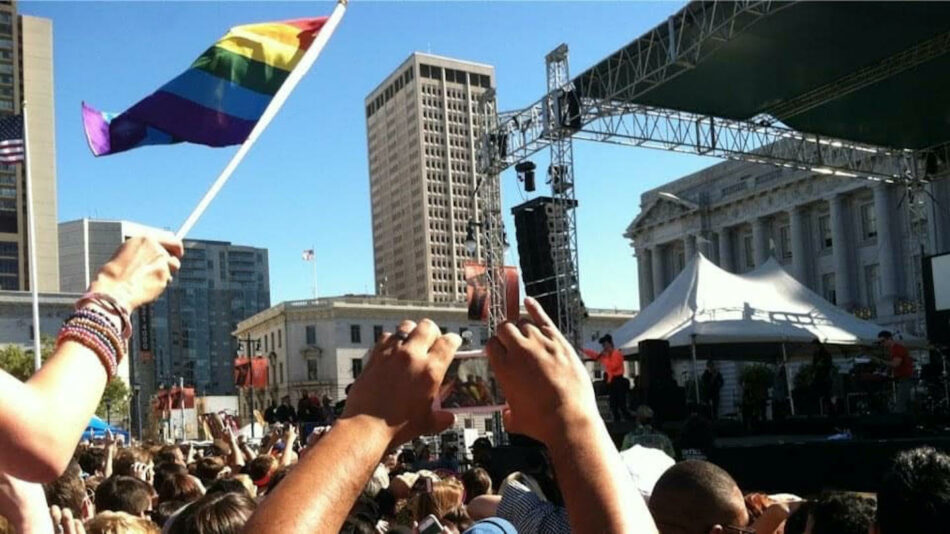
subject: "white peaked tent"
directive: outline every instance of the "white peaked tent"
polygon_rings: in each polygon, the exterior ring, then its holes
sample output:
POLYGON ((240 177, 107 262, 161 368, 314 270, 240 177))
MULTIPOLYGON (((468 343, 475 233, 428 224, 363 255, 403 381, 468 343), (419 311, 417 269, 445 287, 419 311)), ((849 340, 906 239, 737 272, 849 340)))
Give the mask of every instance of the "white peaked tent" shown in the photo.
MULTIPOLYGON (((718 267, 701 254, 697 255, 662 293, 648 306, 612 333, 616 346, 625 354, 637 354, 639 341, 650 339, 666 339, 672 348, 711 344, 769 343, 807 343, 817 339, 827 344, 846 345, 873 345, 882 327, 860 319, 838 308, 797 281, 773 258, 752 272, 741 275, 730 273, 718 267)), ((903 341, 912 346, 924 345, 922 340, 905 337, 903 341)))

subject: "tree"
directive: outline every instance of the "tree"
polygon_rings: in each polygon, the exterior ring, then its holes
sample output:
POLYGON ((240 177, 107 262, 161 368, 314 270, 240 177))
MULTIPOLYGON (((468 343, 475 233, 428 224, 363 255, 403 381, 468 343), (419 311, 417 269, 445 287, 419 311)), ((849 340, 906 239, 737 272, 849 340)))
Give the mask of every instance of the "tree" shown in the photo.
MULTIPOLYGON (((20 345, 6 345, 0 349, 0 369, 4 370, 21 381, 26 381, 31 377, 34 371, 34 361, 33 350, 24 350, 20 345)), ((55 347, 55 339, 45 336, 41 338, 41 359, 44 363, 52 354, 55 347)))
POLYGON ((129 412, 129 402, 131 394, 129 387, 120 379, 112 379, 106 386, 102 397, 96 410, 96 414, 105 421, 111 415, 111 420, 125 420, 129 412))

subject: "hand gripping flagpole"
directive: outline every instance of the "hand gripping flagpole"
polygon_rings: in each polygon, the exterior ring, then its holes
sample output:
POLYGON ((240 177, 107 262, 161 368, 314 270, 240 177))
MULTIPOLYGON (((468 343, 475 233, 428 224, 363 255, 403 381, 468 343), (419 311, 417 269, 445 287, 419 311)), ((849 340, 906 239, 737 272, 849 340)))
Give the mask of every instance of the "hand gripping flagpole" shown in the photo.
POLYGON ((181 240, 187 235, 244 158, 257 139, 275 116, 296 86, 313 65, 327 42, 337 27, 344 14, 348 0, 338 0, 337 4, 326 22, 317 34, 315 40, 278 90, 251 131, 247 138, 177 232, 176 237, 181 240))

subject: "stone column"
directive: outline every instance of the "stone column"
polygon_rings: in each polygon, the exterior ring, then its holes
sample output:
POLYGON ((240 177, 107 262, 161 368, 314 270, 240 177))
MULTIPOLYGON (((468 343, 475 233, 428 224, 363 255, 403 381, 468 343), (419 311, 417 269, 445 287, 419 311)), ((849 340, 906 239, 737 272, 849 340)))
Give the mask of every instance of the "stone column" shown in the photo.
POLYGON ((848 310, 855 305, 852 282, 851 271, 852 258, 850 256, 848 233, 846 196, 839 194, 829 200, 830 210, 830 221, 832 228, 832 241, 835 270, 835 286, 837 305, 848 310))
POLYGON ((755 266, 757 267, 766 262, 769 256, 769 236, 768 227, 769 219, 765 217, 758 217, 752 222, 753 238, 753 245, 755 266))
POLYGON ((696 254, 696 235, 689 234, 683 239, 684 243, 684 264, 689 264, 690 262, 696 254))
POLYGON ((654 300, 652 269, 652 250, 645 248, 637 249, 638 277, 639 281, 640 309, 644 308, 654 300))
POLYGON ((651 273, 653 282, 652 284, 654 300, 660 295, 665 288, 664 277, 664 260, 663 262, 664 248, 662 245, 658 245, 653 248, 651 254, 652 271, 651 273))
POLYGON ((878 315, 892 315, 894 304, 899 292, 897 280, 898 264, 897 241, 894 237, 894 223, 891 206, 892 193, 893 185, 880 182, 873 186, 874 206, 876 218, 876 225, 879 273, 881 289, 880 301, 876 304, 878 315))
POLYGON ((807 249, 806 232, 804 227, 805 219, 805 209, 801 206, 795 206, 789 211, 790 221, 790 232, 792 263, 792 274, 798 281, 811 288, 807 257, 807 249))
POLYGON ((697 249, 699 253, 706 257, 708 260, 712 261, 712 242, 711 244, 712 237, 711 233, 706 232, 705 235, 702 233, 697 235, 696 238, 697 249))
POLYGON ((731 228, 725 227, 719 231, 719 266, 726 271, 734 271, 732 251, 732 236, 733 232, 731 228))

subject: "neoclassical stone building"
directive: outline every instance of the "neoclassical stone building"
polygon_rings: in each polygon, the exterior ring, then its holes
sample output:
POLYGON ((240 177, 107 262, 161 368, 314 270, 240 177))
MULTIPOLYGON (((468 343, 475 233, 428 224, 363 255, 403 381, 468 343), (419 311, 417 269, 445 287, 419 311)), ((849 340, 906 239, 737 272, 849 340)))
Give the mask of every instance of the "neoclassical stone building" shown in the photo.
POLYGON ((916 305, 921 245, 928 254, 950 248, 946 229, 950 226, 950 192, 946 180, 931 185, 930 190, 937 203, 928 199, 916 218, 909 215, 903 187, 883 183, 729 160, 646 192, 641 197, 641 211, 625 231, 637 256, 641 310, 647 306, 675 278, 689 258, 699 251, 730 272, 748 272, 774 254, 798 280, 844 309, 898 331, 915 333, 918 327, 916 305))

